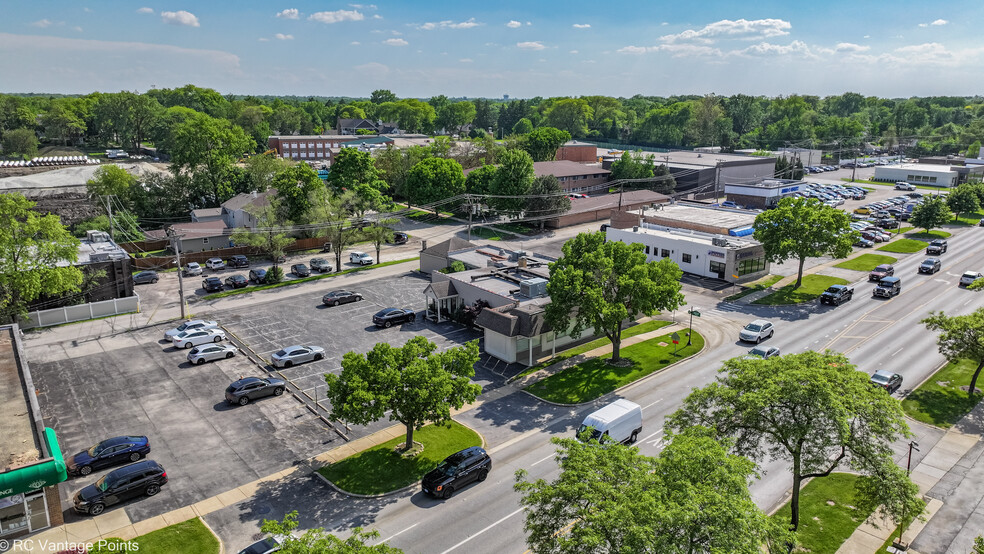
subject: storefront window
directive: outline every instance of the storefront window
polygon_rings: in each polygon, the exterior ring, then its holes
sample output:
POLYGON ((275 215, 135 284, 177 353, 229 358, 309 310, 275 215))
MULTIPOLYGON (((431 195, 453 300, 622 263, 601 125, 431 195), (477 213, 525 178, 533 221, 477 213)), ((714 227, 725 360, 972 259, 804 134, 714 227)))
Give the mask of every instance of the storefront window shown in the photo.
POLYGON ((749 259, 739 262, 738 271, 738 275, 741 276, 762 271, 764 271, 766 267, 766 261, 764 257, 749 259))
POLYGON ((26 508, 23 495, 20 494, 0 499, 0 535, 4 535, 20 531, 26 531, 28 526, 28 521, 26 508))

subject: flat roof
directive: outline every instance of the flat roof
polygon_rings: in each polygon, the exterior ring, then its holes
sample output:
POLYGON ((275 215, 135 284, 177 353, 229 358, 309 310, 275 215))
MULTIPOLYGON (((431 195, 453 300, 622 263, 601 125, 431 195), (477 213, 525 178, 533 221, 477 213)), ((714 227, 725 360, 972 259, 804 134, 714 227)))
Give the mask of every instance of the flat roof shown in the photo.
POLYGON ((927 172, 932 173, 947 173, 956 172, 957 168, 952 166, 939 164, 904 163, 882 166, 877 166, 875 169, 877 174, 879 169, 894 169, 913 170, 925 173, 927 172))
POLYGON ((92 242, 82 238, 78 250, 78 257, 77 264, 86 264, 95 261, 107 261, 103 259, 92 260, 94 258, 121 259, 129 257, 128 252, 112 241, 96 242, 92 242))
POLYGON ((776 179, 764 179, 758 182, 742 183, 725 182, 725 187, 733 186, 738 187, 750 187, 767 189, 780 188, 807 184, 807 182, 802 180, 776 179))
POLYGON ((530 298, 519 294, 520 284, 502 275, 507 273, 510 277, 521 280, 544 278, 547 273, 546 266, 541 266, 540 271, 523 268, 517 268, 514 263, 505 268, 485 267, 449 274, 448 277, 455 283, 460 295, 462 289, 457 283, 475 287, 504 298, 509 299, 523 305, 533 304, 539 306, 545 305, 550 302, 549 296, 530 298))
MULTIPOLYGON (((453 260, 461 261, 467 265, 487 271, 489 261, 500 264, 504 267, 516 267, 519 263, 510 260, 510 256, 516 252, 492 245, 478 245, 468 248, 449 252, 448 257, 453 260)), ((544 265, 526 268, 525 271, 545 278, 549 276, 545 265, 553 260, 544 259, 528 253, 523 256, 533 262, 539 262, 544 265)))
MULTIPOLYGON (((703 245, 712 246, 712 242, 714 238, 721 238, 721 235, 682 229, 670 229, 660 228, 661 226, 649 224, 645 224, 636 230, 629 228, 625 229, 609 228, 609 231, 621 231, 629 233, 676 239, 703 245)), ((715 248, 734 249, 738 249, 758 245, 758 242, 744 238, 740 238, 732 236, 726 236, 728 245, 715 248)))
POLYGON ((600 163, 585 164, 566 160, 560 160, 558 161, 548 161, 534 162, 534 174, 539 177, 545 175, 553 175, 557 177, 561 177, 602 174, 606 175, 610 174, 610 170, 603 169, 600 163))
MULTIPOLYGON (((620 201, 620 195, 616 193, 606 194, 584 198, 570 198, 571 208, 568 212, 558 215, 558 217, 608 208, 618 208, 620 201)), ((641 202, 664 203, 670 201, 668 196, 648 190, 634 190, 625 192, 621 195, 621 205, 637 204, 641 202)))
POLYGON ((37 461, 42 457, 37 445, 33 417, 33 411, 26 396, 27 392, 21 378, 14 337, 15 327, 10 325, 0 327, 0 403, 0 420, 3 431, 0 435, 0 470, 37 461))
POLYGON ((659 209, 647 208, 631 212, 638 213, 644 216, 659 218, 665 220, 671 220, 697 223, 708 226, 732 229, 753 225, 758 212, 751 212, 747 210, 734 210, 697 206, 678 203, 674 204, 662 205, 659 209))
POLYGON ((653 156, 656 163, 663 164, 683 165, 688 164, 697 167, 715 167, 719 161, 725 164, 737 162, 747 163, 749 162, 772 163, 776 160, 772 157, 768 157, 745 155, 730 153, 711 153, 680 150, 662 153, 658 152, 633 152, 633 156, 640 157, 653 156))

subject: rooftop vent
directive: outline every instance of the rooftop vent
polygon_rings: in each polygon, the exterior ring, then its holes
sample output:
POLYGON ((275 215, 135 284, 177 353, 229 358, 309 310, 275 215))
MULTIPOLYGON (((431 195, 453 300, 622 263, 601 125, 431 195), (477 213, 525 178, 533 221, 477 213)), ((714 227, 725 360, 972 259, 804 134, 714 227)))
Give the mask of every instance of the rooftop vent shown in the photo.
POLYGON ((541 278, 533 278, 531 279, 527 279, 520 282, 520 294, 529 298, 535 298, 547 296, 546 286, 549 280, 541 278))

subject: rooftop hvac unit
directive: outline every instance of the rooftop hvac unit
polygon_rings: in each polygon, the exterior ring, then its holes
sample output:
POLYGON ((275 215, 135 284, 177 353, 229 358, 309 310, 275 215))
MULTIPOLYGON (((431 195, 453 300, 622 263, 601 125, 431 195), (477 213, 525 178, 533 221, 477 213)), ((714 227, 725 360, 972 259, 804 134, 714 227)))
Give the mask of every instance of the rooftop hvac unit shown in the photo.
POLYGON ((546 296, 547 293, 546 286, 549 280, 541 278, 532 278, 520 282, 520 294, 530 298, 536 298, 546 296))
POLYGON ((726 247, 730 244, 727 238, 721 237, 712 237, 712 245, 718 247, 726 247))
POLYGON ((109 234, 103 231, 95 230, 88 230, 86 233, 87 240, 93 243, 105 242, 109 242, 110 238, 109 234))

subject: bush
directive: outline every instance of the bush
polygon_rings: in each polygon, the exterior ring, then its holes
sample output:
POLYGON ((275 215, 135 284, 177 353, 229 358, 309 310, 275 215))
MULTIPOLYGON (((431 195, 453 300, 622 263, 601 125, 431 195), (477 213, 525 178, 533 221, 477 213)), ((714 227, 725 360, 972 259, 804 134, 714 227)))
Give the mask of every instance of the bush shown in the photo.
POLYGON ((265 279, 265 283, 270 284, 274 284, 282 282, 284 279, 284 270, 279 266, 273 266, 267 273, 265 279))

